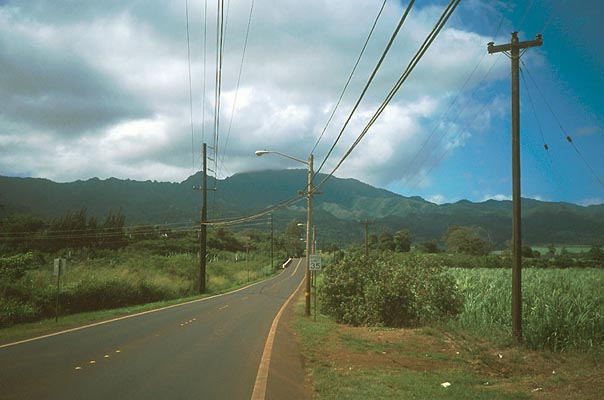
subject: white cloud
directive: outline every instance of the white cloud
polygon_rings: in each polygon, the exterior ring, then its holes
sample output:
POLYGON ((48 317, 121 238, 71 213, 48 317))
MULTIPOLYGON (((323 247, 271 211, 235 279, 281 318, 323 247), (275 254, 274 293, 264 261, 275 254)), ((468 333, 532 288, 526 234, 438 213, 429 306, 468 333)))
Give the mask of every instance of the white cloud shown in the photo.
MULTIPOLYGON (((3 72, 0 82, 3 108, 0 118, 0 142, 11 151, 0 154, 0 170, 6 174, 42 176, 62 181, 115 175, 121 178, 183 180, 192 172, 191 151, 200 152, 202 125, 206 141, 211 143, 213 111, 213 20, 209 17, 205 105, 204 119, 202 86, 204 78, 202 5, 191 2, 190 19, 194 121, 193 150, 189 120, 189 90, 184 7, 161 1, 139 3, 123 1, 89 2, 73 7, 72 1, 38 1, 0 6, 0 62, 3 72)), ((255 149, 273 148, 304 159, 317 141, 380 5, 370 0, 357 1, 352 8, 348 2, 297 2, 292 0, 275 4, 259 4, 255 7, 242 78, 235 105, 235 89, 249 7, 242 2, 231 2, 224 57, 219 150, 227 173, 292 165, 288 160, 276 158, 259 161, 252 155, 255 149), (234 104, 235 110, 227 143, 227 132, 234 104)), ((430 172, 500 115, 497 107, 488 107, 489 112, 479 113, 483 101, 463 94, 447 118, 440 119, 485 50, 486 37, 450 22, 406 83, 337 174, 381 186, 428 187, 430 172), (458 119, 453 117, 458 110, 465 110, 458 119)), ((376 79, 322 172, 329 172, 361 131, 442 11, 442 6, 416 5, 376 79)), ((401 5, 390 1, 338 111, 315 152, 317 164, 324 158, 403 11, 401 5)), ((492 63, 481 63, 465 91, 475 88, 492 63)), ((507 73, 503 63, 493 69, 490 80, 507 73)))
POLYGON ((426 200, 432 203, 439 204, 439 205, 448 203, 452 203, 455 201, 450 200, 445 196, 441 194, 433 194, 435 195, 427 196, 426 200))
POLYGON ((600 197, 595 197, 591 198, 588 198, 580 200, 577 204, 585 206, 593 205, 597 205, 604 204, 604 198, 600 197))
POLYGON ((481 200, 481 202, 483 202, 489 200, 504 201, 508 201, 512 200, 512 197, 510 195, 498 194, 493 195, 489 194, 485 194, 481 200))

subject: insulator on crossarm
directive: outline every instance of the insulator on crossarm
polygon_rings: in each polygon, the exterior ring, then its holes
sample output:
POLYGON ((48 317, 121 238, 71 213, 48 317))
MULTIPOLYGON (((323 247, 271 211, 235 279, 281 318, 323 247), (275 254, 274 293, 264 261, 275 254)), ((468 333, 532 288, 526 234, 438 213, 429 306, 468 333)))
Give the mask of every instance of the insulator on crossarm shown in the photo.
POLYGON ((572 143, 572 138, 569 136, 566 137, 566 138, 569 143, 572 143))
POLYGON ((544 144, 544 148, 547 152, 549 149, 549 148, 547 144, 544 144))

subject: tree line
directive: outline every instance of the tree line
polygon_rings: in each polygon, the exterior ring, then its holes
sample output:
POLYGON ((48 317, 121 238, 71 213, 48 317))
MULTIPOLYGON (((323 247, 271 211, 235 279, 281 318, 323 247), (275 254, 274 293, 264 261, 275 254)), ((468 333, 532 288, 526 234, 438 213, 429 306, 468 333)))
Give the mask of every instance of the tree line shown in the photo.
POLYGON ((119 210, 110 210, 104 219, 100 222, 95 216, 87 216, 87 209, 83 208, 78 210, 69 212, 59 217, 47 221, 31 215, 12 214, 0 222, 0 254, 14 254, 33 250, 51 252, 64 248, 91 248, 114 249, 121 248, 127 244, 127 240, 125 228, 125 218, 119 210))

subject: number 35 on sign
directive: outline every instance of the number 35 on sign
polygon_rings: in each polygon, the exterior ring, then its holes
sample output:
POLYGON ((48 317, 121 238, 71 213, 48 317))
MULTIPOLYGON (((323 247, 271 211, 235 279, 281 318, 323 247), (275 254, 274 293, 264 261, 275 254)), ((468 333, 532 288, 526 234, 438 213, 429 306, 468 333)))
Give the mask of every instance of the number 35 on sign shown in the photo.
POLYGON ((309 270, 314 271, 321 270, 321 255, 311 255, 309 261, 309 270))

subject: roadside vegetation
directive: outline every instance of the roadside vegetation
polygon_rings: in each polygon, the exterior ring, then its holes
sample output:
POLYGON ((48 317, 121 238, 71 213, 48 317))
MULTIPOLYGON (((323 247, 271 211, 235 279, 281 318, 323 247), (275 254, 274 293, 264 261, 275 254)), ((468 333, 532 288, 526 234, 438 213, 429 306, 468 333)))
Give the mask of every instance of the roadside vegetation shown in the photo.
MULTIPOLYGON (((126 227, 125 220, 118 211, 112 211, 103 222, 99 223, 93 218, 88 218, 84 209, 47 222, 28 216, 11 216, 0 225, 0 328, 73 314, 113 309, 190 297, 198 295, 199 276, 198 229, 176 230, 149 225, 126 227), (58 277, 54 267, 55 258, 66 259, 66 268, 58 277)), ((206 295, 224 292, 264 278, 275 273, 288 255, 297 255, 301 251, 297 222, 293 221, 286 232, 274 235, 272 261, 271 256, 271 236, 269 230, 246 229, 235 233, 225 229, 211 229, 208 236, 207 283, 206 295)))
POLYGON ((438 264, 430 261, 426 256, 420 255, 405 258, 395 257, 393 253, 386 252, 377 258, 367 258, 359 253, 349 254, 339 262, 325 269, 319 293, 321 309, 324 313, 331 316, 338 322, 357 326, 362 325, 396 327, 419 326, 457 316, 463 307, 463 300, 455 285, 453 277, 438 264))
POLYGON ((599 399, 604 388, 604 283, 604 253, 598 245, 569 251, 564 246, 544 245, 537 251, 527 246, 523 250, 523 343, 515 344, 511 334, 511 263, 509 249, 493 254, 478 229, 454 229, 454 240, 433 241, 414 245, 410 251, 397 251, 391 247, 384 250, 377 235, 369 241, 368 258, 364 254, 364 248, 350 248, 322 270, 319 279, 319 308, 321 313, 315 322, 298 314, 294 326, 301 335, 302 346, 315 394, 322 399, 407 398, 512 399, 550 398, 555 399, 599 399))

